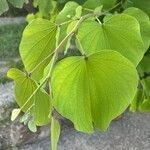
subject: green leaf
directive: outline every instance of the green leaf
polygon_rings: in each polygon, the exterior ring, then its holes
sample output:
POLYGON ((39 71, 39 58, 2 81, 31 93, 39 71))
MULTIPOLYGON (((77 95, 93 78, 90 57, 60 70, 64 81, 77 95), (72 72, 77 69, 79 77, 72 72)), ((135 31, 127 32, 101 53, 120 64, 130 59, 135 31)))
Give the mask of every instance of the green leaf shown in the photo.
POLYGON ((150 64, 150 56, 144 56, 141 62, 140 63, 137 68, 139 73, 140 73, 141 76, 144 76, 145 73, 148 74, 150 73, 150 65, 147 64, 150 64))
POLYGON ((52 1, 50 0, 34 0, 33 4, 34 4, 35 7, 37 7, 38 5, 39 11, 44 17, 48 18, 53 8, 52 1))
POLYGON ((142 104, 140 105, 139 110, 142 112, 150 112, 150 99, 146 100, 148 99, 144 100, 142 104))
POLYGON ((76 9, 76 15, 75 16, 76 18, 80 18, 82 14, 82 6, 78 6, 76 9))
POLYGON ((69 119, 73 122, 77 130, 89 133, 93 131, 93 121, 96 128, 103 130, 107 129, 112 119, 116 118, 119 115, 124 112, 133 99, 136 92, 137 88, 138 79, 136 70, 132 63, 127 59, 121 55, 117 52, 109 50, 105 50, 97 53, 93 54, 86 58, 83 56, 77 56, 66 58, 58 63, 54 69, 52 76, 52 84, 53 98, 52 102, 54 107, 60 114, 69 119))
MULTIPOLYGON (((23 35, 20 46, 20 52, 25 68, 28 72, 32 71, 37 65, 51 53, 54 51, 56 42, 56 35, 57 29, 56 25, 47 20, 43 19, 35 19, 26 27, 23 33, 23 35)), ((47 61, 43 62, 40 66, 34 73, 32 76, 33 78, 37 80, 41 79, 42 75, 43 75, 43 71, 46 66, 50 61, 51 58, 50 57, 47 61)))
POLYGON ((75 2, 69 1, 71 2, 66 3, 66 4, 63 9, 58 15, 56 19, 56 23, 60 24, 61 23, 68 21, 75 16, 76 12, 76 9, 79 5, 75 2))
POLYGON ((124 5, 125 5, 125 8, 132 7, 136 7, 142 9, 144 11, 150 16, 150 0, 127 0, 124 5))
POLYGON ((130 106, 130 111, 135 112, 139 107, 139 106, 142 102, 144 98, 144 93, 142 89, 137 89, 136 95, 135 96, 130 106))
POLYGON ((141 10, 137 8, 131 7, 133 8, 129 8, 124 11, 125 14, 130 15, 136 18, 138 21, 140 25, 141 30, 141 34, 145 45, 145 51, 147 50, 150 45, 150 20, 147 14, 141 10))
POLYGON ((35 133, 37 130, 36 124, 35 124, 34 120, 31 120, 28 122, 28 126, 29 130, 35 133))
POLYGON ((139 63, 143 56, 144 52, 144 47, 142 39, 140 33, 140 27, 138 21, 133 17, 123 14, 121 15, 115 15, 106 20, 103 24, 99 24, 98 22, 91 21, 87 21, 82 24, 78 31, 78 37, 83 47, 83 48, 87 54, 91 54, 99 51, 105 49, 110 49, 115 50, 119 52, 124 56, 129 59, 132 63, 136 65, 139 63))
POLYGON ((13 6, 18 8, 22 8, 24 4, 26 4, 30 1, 28 0, 6 0, 13 5, 13 6))
MULTIPOLYGON (((42 89, 38 91, 30 100, 22 109, 23 112, 31 111, 32 115, 33 114, 36 125, 41 126, 46 124, 49 123, 50 118, 48 116, 50 113, 50 98, 43 89, 42 89)), ((15 88, 14 86, 16 101, 17 103, 20 107, 21 108, 26 102, 31 95, 35 90, 37 88, 37 84, 31 78, 26 76, 24 73, 17 69, 13 69, 15 68, 8 70, 7 76, 15 81, 15 88)))
POLYGON ((115 4, 116 0, 88 0, 84 3, 83 7, 91 9, 96 9, 94 8, 101 6, 102 4, 104 8, 107 9, 113 7, 115 4))
POLYGON ((11 121, 14 121, 19 115, 21 111, 21 109, 13 109, 11 116, 11 121))
POLYGON ((0 15, 7 11, 9 9, 8 4, 6 0, 0 0, 0 15))
POLYGON ((150 76, 148 76, 148 77, 144 79, 141 81, 143 86, 146 97, 146 99, 150 99, 150 76))
POLYGON ((60 132, 60 125, 58 121, 59 120, 57 120, 53 117, 52 116, 51 129, 51 141, 52 145, 51 143, 52 149, 53 150, 57 150, 57 144, 59 140, 60 132))

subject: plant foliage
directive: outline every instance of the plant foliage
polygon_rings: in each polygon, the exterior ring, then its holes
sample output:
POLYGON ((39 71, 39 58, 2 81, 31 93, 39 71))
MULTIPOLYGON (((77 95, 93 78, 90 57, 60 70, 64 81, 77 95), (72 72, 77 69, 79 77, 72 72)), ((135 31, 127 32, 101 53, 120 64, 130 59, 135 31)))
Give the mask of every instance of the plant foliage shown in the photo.
MULTIPOLYGON (((20 54, 25 67, 24 72, 14 69, 8 70, 8 77, 12 78, 15 82, 15 90, 16 100, 20 108, 15 109, 12 114, 12 121, 18 116, 21 109, 25 114, 22 122, 27 122, 30 130, 36 132, 36 126, 41 126, 51 122, 51 133, 52 149, 56 150, 60 132, 59 117, 55 117, 55 112, 72 121, 76 129, 83 132, 90 133, 97 129, 105 132, 112 120, 124 112, 130 106, 130 111, 150 112, 150 50, 148 50, 150 45, 150 21, 149 17, 150 13, 150 3, 146 0, 130 0, 130 2, 125 0, 88 0, 76 1, 60 0, 56 1, 52 0, 34 0, 32 4, 39 9, 38 13, 28 15, 27 19, 29 23, 24 30, 20 46, 20 54), (67 57, 73 42, 76 47, 76 53, 72 53, 67 57)), ((5 0, 0 1, 5 7, 8 3, 5 0)), ((0 13, 7 9, 0 7, 0 13)), ((27 1, 22 1, 20 5, 27 1)), ((16 7, 16 1, 14 3, 16 7)))

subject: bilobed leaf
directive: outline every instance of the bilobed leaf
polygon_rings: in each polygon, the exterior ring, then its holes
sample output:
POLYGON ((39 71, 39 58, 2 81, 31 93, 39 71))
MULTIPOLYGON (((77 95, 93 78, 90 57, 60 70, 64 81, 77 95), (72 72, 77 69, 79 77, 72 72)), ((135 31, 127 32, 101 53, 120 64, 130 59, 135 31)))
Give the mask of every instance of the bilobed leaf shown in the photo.
MULTIPOLYGON (((29 110, 29 108, 31 108, 31 112, 34 117, 34 118, 36 125, 41 126, 46 124, 49 123, 49 119, 50 120, 48 116, 50 113, 50 98, 47 93, 43 90, 39 90, 22 109, 23 112, 25 112, 29 110)), ((15 81, 15 88, 14 86, 16 100, 17 104, 21 107, 25 104, 28 99, 35 90, 37 87, 37 85, 34 80, 33 81, 30 77, 26 77, 26 75, 22 72, 19 70, 13 68, 8 71, 7 76, 15 81)))
POLYGON ((99 51, 105 49, 110 49, 118 51, 120 53, 131 61, 135 66, 139 63, 143 56, 144 52, 144 45, 141 36, 140 31, 140 27, 138 21, 134 18, 130 16, 123 14, 119 15, 115 15, 106 20, 103 24, 99 24, 98 22, 91 21, 87 21, 82 24, 78 31, 78 37, 84 49, 87 54, 91 54, 99 51))
POLYGON ((150 21, 149 17, 146 13, 141 10, 137 8, 131 7, 133 8, 129 8, 124 11, 124 13, 132 16, 136 18, 138 21, 140 25, 142 38, 144 42, 145 46, 145 51, 147 50, 150 45, 150 21))
POLYGON ((6 0, 13 5, 13 6, 18 8, 22 8, 24 4, 26 4, 30 1, 28 0, 6 0))
POLYGON ((57 150, 57 144, 59 139, 60 133, 60 125, 58 121, 59 120, 57 120, 53 117, 52 116, 51 129, 51 142, 52 150, 57 150))
POLYGON ((96 128, 103 130, 107 129, 112 119, 113 119, 120 115, 126 109, 133 99, 137 89, 137 85, 138 81, 137 74, 136 70, 133 64, 127 59, 121 55, 117 52, 109 50, 105 50, 93 54, 86 58, 83 56, 76 56, 67 58, 59 62, 54 69, 52 76, 52 84, 53 98, 52 102, 54 107, 60 114, 69 119, 74 123, 76 129, 80 131, 87 132, 93 132, 93 121, 96 128))
POLYGON ((9 9, 9 8, 8 4, 6 0, 0 0, 0 15, 9 9))
MULTIPOLYGON (((54 51, 56 42, 56 35, 57 29, 56 25, 47 20, 43 19, 35 19, 26 27, 23 33, 23 35, 20 46, 20 52, 25 68, 28 72, 32 71, 39 63, 51 53, 54 51)), ((31 76, 37 80, 41 79, 41 78, 43 74, 43 70, 50 60, 50 57, 47 61, 43 62, 40 66, 35 72, 35 73, 31 76)))

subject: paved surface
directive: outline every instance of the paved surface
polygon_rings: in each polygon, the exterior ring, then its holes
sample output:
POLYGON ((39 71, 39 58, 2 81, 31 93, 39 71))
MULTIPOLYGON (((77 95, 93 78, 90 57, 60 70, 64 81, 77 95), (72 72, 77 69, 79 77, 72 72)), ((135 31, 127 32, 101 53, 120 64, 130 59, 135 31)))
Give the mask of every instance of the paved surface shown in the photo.
MULTIPOLYGON (((63 123, 62 132, 59 143, 58 150, 150 150, 150 114, 148 113, 140 114, 142 113, 131 113, 127 112, 121 119, 112 123, 110 129, 109 127, 108 132, 104 133, 98 132, 92 135, 88 135, 76 132, 70 125, 65 125, 63 121, 63 123)), ((23 150, 35 150, 33 149, 40 150, 49 150, 49 140, 48 138, 42 141, 38 141, 35 143, 31 145, 27 145, 21 148, 23 150)))
MULTIPOLYGON (((74 130, 70 122, 66 121, 67 120, 62 120, 61 125, 62 123, 62 130, 60 139, 58 147, 58 150, 150 150, 150 113, 136 113, 126 112, 122 117, 120 120, 116 121, 113 122, 107 132, 104 133, 100 132, 96 132, 95 134, 91 135, 83 134, 78 132, 74 130)), ((27 143, 25 146, 23 141, 18 147, 12 149, 15 150, 49 150, 50 145, 50 141, 48 135, 49 133, 48 128, 42 134, 42 132, 37 136, 39 137, 34 139, 31 143, 29 138, 27 143)), ((13 98, 12 83, 8 83, 4 85, 0 85, 0 104, 5 104, 13 101, 12 98, 13 98)), ((20 135, 19 131, 15 124, 16 129, 13 130, 15 137, 19 139, 19 137, 16 137, 17 133, 20 137, 20 135)), ((10 126, 7 126, 6 130, 9 137, 9 131, 11 131, 12 126, 10 123, 10 126)), ((33 139, 28 130, 24 132, 24 134, 28 134, 28 137, 30 134, 30 138, 33 139)), ((3 150, 8 150, 6 149, 0 149, 3 150)), ((14 140, 15 138, 11 139, 14 140)))
POLYGON ((5 17, 7 18, 3 17, 5 18, 0 18, 0 27, 2 25, 6 25, 11 23, 11 24, 15 23, 13 24, 19 23, 17 24, 24 23, 25 22, 25 18, 23 17, 9 18, 5 17))

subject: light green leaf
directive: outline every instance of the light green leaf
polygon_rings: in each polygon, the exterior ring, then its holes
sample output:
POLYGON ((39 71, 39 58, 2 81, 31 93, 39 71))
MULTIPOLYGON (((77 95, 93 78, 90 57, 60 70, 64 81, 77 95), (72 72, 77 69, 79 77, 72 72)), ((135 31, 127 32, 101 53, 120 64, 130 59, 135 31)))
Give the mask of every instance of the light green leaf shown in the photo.
POLYGON ((30 1, 28 0, 6 0, 13 5, 13 6, 18 8, 22 8, 24 4, 26 4, 30 1))
POLYGON ((37 130, 36 124, 35 124, 34 120, 31 120, 28 122, 28 126, 29 130, 35 133, 37 130))
POLYGON ((91 54, 104 49, 110 49, 115 50, 119 52, 124 56, 129 59, 132 63, 136 65, 139 63, 143 56, 144 52, 144 47, 140 32, 140 27, 138 21, 133 17, 124 14, 122 15, 115 15, 111 17, 104 22, 103 24, 99 24, 98 22, 91 21, 87 21, 83 23, 79 29, 78 33, 78 37, 84 49, 87 54, 91 54))
MULTIPOLYGON (((51 53, 54 51, 56 42, 56 35, 57 29, 56 25, 47 20, 38 18, 32 21, 25 29, 23 33, 23 35, 20 46, 20 52, 25 68, 28 72, 32 71, 37 65, 51 53)), ((50 61, 51 58, 50 57, 47 61, 43 62, 40 66, 35 72, 32 76, 33 78, 37 80, 41 79, 42 75, 43 75, 43 71, 45 67, 50 61)))
POLYGON ((19 115, 21 111, 21 109, 13 109, 11 116, 11 121, 14 121, 19 115))
POLYGON ((73 17, 74 17, 76 13, 76 9, 79 5, 75 2, 69 1, 71 2, 66 3, 66 4, 63 9, 58 15, 56 19, 56 23, 60 24, 61 23, 65 22, 69 20, 73 17))
POLYGON ((113 7, 115 4, 116 0, 88 0, 84 3, 83 7, 91 9, 95 9, 95 8, 100 6, 103 5, 105 9, 107 9, 113 7))
POLYGON ((57 150, 57 144, 59 140, 60 132, 60 125, 58 121, 59 120, 57 120, 53 117, 52 116, 51 129, 51 141, 52 145, 51 143, 52 149, 53 150, 57 150))
POLYGON ((137 8, 131 7, 133 8, 129 8, 124 11, 124 13, 132 16, 136 18, 138 21, 140 25, 141 30, 141 34, 145 45, 145 51, 147 50, 150 45, 150 20, 147 14, 141 10, 137 8))
MULTIPOLYGON (((23 112, 26 112, 30 110, 33 116, 36 123, 36 125, 41 126, 46 124, 49 123, 49 119, 50 120, 48 116, 50 113, 50 98, 47 93, 43 90, 39 90, 22 109, 23 112)), ((21 108, 26 102, 31 95, 35 90, 37 88, 37 84, 31 78, 26 76, 24 73, 17 69, 13 69, 15 68, 8 70, 7 76, 15 81, 15 88, 14 86, 16 101, 17 103, 20 107, 21 108)))
POLYGON ((7 11, 9 9, 8 4, 6 0, 0 0, 0 15, 7 11))
POLYGON ((76 9, 76 15, 75 16, 76 18, 80 18, 82 14, 82 6, 78 6, 76 9))
POLYGON ((53 99, 52 103, 55 108, 60 114, 69 119, 74 123, 76 129, 80 131, 87 132, 93 132, 93 121, 96 127, 102 130, 106 130, 110 124, 111 120, 115 118, 124 112, 133 99, 136 92, 137 88, 138 79, 136 70, 132 63, 127 59, 121 55, 117 52, 109 50, 105 50, 97 53, 93 54, 86 58, 82 56, 76 56, 67 58, 59 62, 54 69, 52 76, 52 81, 53 99))

